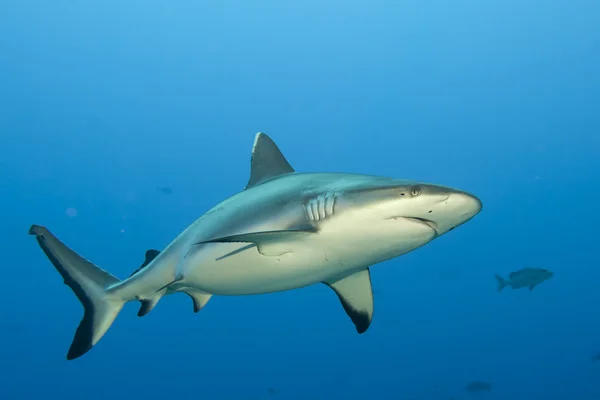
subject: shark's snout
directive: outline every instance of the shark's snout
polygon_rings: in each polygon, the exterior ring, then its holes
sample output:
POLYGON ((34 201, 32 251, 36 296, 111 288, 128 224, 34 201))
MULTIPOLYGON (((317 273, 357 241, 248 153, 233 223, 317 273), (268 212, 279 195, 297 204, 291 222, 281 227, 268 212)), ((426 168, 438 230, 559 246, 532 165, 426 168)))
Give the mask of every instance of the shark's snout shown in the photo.
POLYGON ((406 198, 405 191, 401 191, 400 200, 391 203, 390 212, 393 219, 402 218, 425 225, 434 230, 438 237, 470 220, 482 210, 482 203, 480 199, 469 193, 461 190, 439 185, 427 184, 421 184, 411 186, 410 196, 406 198))
POLYGON ((482 210, 482 203, 480 199, 473 195, 466 192, 457 192, 450 195, 448 199, 448 203, 454 203, 450 205, 460 211, 459 212, 459 216, 468 219, 472 218, 482 210))
MULTIPOLYGON (((429 220, 429 225, 437 232, 438 236, 450 231, 468 221, 480 212, 483 206, 480 200, 475 196, 464 191, 447 187, 434 185, 425 186, 424 197, 420 207, 422 211, 418 217, 429 220)), ((411 215, 411 217, 417 217, 417 215, 411 215)))
POLYGON ((442 234, 451 230, 463 224, 471 219, 482 210, 482 203, 480 199, 469 193, 462 191, 454 191, 449 194, 446 200, 440 203, 432 215, 432 219, 436 222, 438 234, 442 234))

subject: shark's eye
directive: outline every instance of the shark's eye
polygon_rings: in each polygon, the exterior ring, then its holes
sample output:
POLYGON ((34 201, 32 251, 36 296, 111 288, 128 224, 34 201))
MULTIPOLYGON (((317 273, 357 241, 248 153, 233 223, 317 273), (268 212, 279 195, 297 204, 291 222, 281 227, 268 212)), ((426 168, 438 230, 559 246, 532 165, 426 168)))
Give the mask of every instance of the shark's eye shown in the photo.
POLYGON ((415 197, 419 195, 421 192, 421 188, 419 186, 415 186, 411 188, 410 191, 411 196, 415 197))

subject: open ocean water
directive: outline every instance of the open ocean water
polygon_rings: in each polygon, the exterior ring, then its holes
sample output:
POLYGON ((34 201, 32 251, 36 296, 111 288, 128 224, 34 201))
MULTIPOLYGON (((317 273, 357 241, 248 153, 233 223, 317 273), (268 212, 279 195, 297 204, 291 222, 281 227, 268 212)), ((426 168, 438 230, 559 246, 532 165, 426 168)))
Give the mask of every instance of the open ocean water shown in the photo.
MULTIPOLYGON (((0 171, 1 205, 0 399, 78 399, 285 400, 291 399, 506 400, 583 400, 600 398, 600 212, 600 2, 591 0, 321 1, 232 0, 212 1, 56 1, 6 0, 0 3, 0 171), (179 293, 162 300, 148 316, 136 317, 139 302, 127 303, 106 335, 82 358, 65 360, 84 309, 27 230, 33 224, 44 225, 74 251, 123 280, 141 265, 147 249, 163 249, 192 222, 221 201, 243 190, 249 178, 252 146, 256 132, 268 133, 297 172, 339 172, 381 175, 460 188, 481 198, 483 209, 473 220, 416 250, 370 268, 375 308, 370 330, 359 335, 331 288, 317 284, 291 291, 245 296, 216 296, 196 315, 189 297, 179 293), (543 268, 554 275, 534 288, 497 290, 496 274, 504 278, 524 268, 543 268)), ((367 226, 356 223, 354 237, 368 239, 367 226)))

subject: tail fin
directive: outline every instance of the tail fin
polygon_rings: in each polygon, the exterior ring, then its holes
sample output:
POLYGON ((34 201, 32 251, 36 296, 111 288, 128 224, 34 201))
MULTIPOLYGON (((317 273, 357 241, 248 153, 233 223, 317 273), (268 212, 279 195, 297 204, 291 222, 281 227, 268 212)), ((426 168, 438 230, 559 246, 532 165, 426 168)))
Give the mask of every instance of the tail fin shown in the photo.
POLYGON ((498 286, 497 288, 498 292, 501 292, 507 284, 505 280, 500 276, 499 275, 495 275, 496 281, 497 279, 498 286))
POLYGON ((119 282, 118 279, 77 254, 58 239, 47 228, 33 224, 29 230, 29 235, 35 235, 39 245, 58 272, 62 275, 65 284, 70 287, 84 307, 84 315, 76 331, 73 341, 67 354, 67 359, 72 360, 85 354, 100 340, 113 323, 125 303, 121 299, 108 297, 105 289, 119 282))

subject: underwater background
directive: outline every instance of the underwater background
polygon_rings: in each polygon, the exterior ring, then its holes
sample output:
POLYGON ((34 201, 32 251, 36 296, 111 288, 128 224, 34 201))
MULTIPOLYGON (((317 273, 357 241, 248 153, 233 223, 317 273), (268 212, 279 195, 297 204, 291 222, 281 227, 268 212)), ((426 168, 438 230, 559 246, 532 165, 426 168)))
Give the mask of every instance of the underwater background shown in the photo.
POLYGON ((336 1, 100 1, 6 1, 0 3, 0 155, 2 272, 0 316, 0 399, 125 399, 455 399, 591 399, 600 397, 600 305, 599 216, 600 196, 600 2, 591 0, 503 1, 336 1), (27 230, 31 224, 44 225, 75 251, 122 279, 139 267, 148 248, 162 249, 189 224, 220 201, 242 190, 248 179, 251 145, 259 130, 271 135, 297 172, 357 172, 437 183, 467 190, 480 198, 485 207, 471 222, 413 252, 371 268, 376 310, 370 330, 359 336, 332 291, 323 284, 274 294, 237 297, 216 296, 196 315, 187 295, 168 296, 145 318, 136 317, 138 303, 127 304, 106 336, 86 355, 70 362, 64 358, 84 310, 27 230), (505 276, 526 266, 550 269, 555 276, 534 290, 498 290, 494 274, 505 276), (473 393, 466 388, 473 380, 491 383, 491 389, 473 393))

